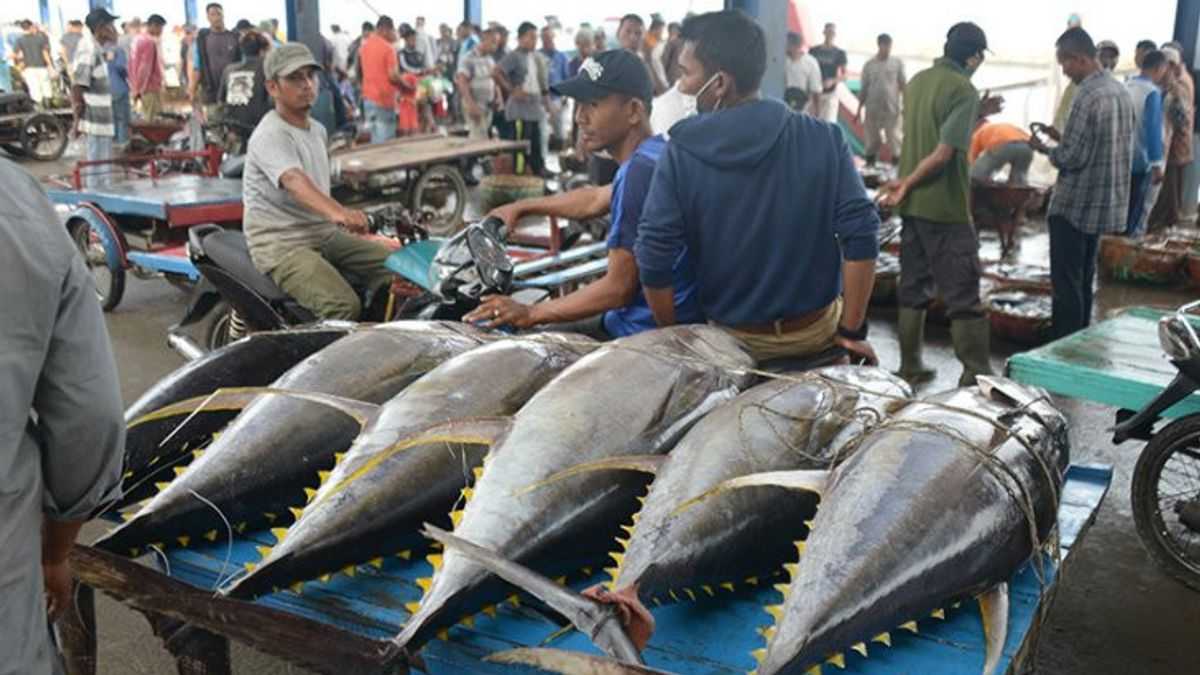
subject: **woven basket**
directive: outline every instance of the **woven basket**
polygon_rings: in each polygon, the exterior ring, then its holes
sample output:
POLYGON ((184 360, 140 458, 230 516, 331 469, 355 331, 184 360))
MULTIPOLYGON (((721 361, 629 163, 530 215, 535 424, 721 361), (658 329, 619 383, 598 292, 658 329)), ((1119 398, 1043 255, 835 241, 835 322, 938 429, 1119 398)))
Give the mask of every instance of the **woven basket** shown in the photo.
POLYGON ((1023 345, 1034 346, 1048 342, 1052 318, 1049 301, 1051 294, 1049 290, 1022 289, 1001 289, 988 294, 984 301, 987 308, 993 336, 1005 340, 1023 345), (1025 307, 1026 311, 1020 311, 1020 307, 1025 307))
POLYGON ((538 177, 508 174, 510 175, 493 175, 485 176, 480 182, 479 189, 482 209, 486 213, 498 207, 523 199, 543 196, 545 192, 544 180, 538 177))
POLYGON ((1106 236, 1101 238, 1099 267, 1104 276, 1116 281, 1142 283, 1158 285, 1168 285, 1180 281, 1185 272, 1190 243, 1172 240, 1152 240, 1140 241, 1118 236, 1106 236))

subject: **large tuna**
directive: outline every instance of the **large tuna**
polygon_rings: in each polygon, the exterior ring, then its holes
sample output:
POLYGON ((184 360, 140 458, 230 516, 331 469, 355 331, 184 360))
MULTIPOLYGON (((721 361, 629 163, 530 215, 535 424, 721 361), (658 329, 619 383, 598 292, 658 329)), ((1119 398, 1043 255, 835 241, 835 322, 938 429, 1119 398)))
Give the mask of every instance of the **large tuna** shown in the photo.
POLYGON ((426 374, 384 405, 376 419, 323 481, 320 489, 286 533, 278 531, 281 540, 252 571, 228 590, 235 597, 252 597, 403 550, 423 522, 444 519, 486 453, 488 446, 446 442, 450 436, 411 447, 398 442, 439 423, 457 419, 512 415, 547 382, 597 345, 579 335, 564 339, 551 333, 533 337, 498 341, 457 356, 426 374))
POLYGON ((762 475, 736 480, 740 485, 783 484, 811 487, 823 493, 820 508, 782 606, 769 609, 779 620, 767 633, 770 637, 758 671, 763 674, 804 673, 829 659, 840 663, 849 647, 864 652, 871 639, 888 642, 888 631, 941 611, 948 602, 979 595, 989 647, 983 670, 990 673, 999 659, 1007 625, 1007 580, 1040 548, 1056 518, 1057 503, 1068 455, 1066 418, 1048 402, 1045 393, 998 378, 981 377, 979 386, 949 392, 909 406, 864 438, 859 449, 824 481, 815 475, 762 475))
MULTIPOLYGON (((666 452, 691 423, 749 383, 747 371, 754 365, 739 343, 722 330, 705 326, 677 326, 618 340, 584 357, 545 387, 514 418, 511 428, 492 449, 463 512, 454 515, 456 535, 512 560, 543 569, 571 557, 577 542, 599 546, 635 511, 645 480, 631 473, 589 472, 531 490, 539 481, 580 463, 625 455, 642 455, 666 452)), ((420 604, 395 641, 396 647, 411 650, 423 644, 434 632, 501 596, 504 587, 483 567, 454 550, 447 550, 420 604)))
POLYGON ((195 397, 207 395, 221 388, 266 386, 276 380, 299 362, 343 337, 356 328, 353 324, 329 324, 311 328, 255 334, 209 353, 180 367, 154 385, 126 410, 126 448, 122 506, 154 495, 154 482, 175 476, 171 469, 181 461, 190 461, 195 450, 205 447, 216 433, 236 416, 236 411, 215 411, 199 415, 180 426, 189 413, 159 414, 167 406, 195 397))
MULTIPOLYGON (((318 471, 332 467, 335 454, 348 448, 366 421, 312 401, 284 395, 263 395, 252 401, 205 451, 127 522, 97 543, 112 551, 126 552, 148 543, 171 544, 202 536, 213 541, 231 528, 241 531, 271 524, 290 507, 304 502, 301 488, 318 484, 318 471)), ((416 321, 385 324, 349 335, 301 362, 274 382, 271 389, 331 395, 373 404, 385 401, 447 359, 479 345, 483 334, 464 324, 416 321)), ((167 407, 166 412, 196 409, 206 397, 167 407)))

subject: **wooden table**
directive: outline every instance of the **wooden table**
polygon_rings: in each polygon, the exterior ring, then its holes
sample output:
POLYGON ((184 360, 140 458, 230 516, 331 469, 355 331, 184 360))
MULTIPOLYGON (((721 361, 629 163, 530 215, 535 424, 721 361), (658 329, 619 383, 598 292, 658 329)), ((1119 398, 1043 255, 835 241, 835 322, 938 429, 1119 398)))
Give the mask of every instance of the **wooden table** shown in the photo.
MULTIPOLYGON (((404 606, 422 595, 414 580, 432 572, 421 551, 356 568, 353 575, 337 574, 328 582, 310 582, 297 592, 280 592, 250 603, 215 597, 211 590, 218 578, 227 578, 260 557, 254 547, 276 543, 272 534, 260 532, 203 547, 169 551, 170 576, 136 562, 78 546, 71 561, 84 584, 79 595, 80 613, 60 625, 75 674, 94 672, 96 649, 92 586, 143 612, 177 659, 181 674, 229 674, 229 638, 322 673, 362 673, 404 672, 403 664, 385 665, 380 660, 381 649, 409 616, 404 606), (183 621, 196 628, 179 632, 183 621)), ((758 631, 771 620, 761 607, 780 601, 771 580, 756 585, 738 584, 733 592, 718 588, 712 597, 696 590, 697 599, 653 608, 658 628, 644 656, 651 666, 682 674, 740 674, 755 667, 750 651, 764 646, 758 631)), ((1058 519, 1063 566, 1059 570, 1047 555, 1046 586, 1041 585, 1033 568, 1028 564, 1010 580, 1010 627, 999 672, 1019 673, 1034 652, 1039 626, 1053 599, 1056 581, 1072 562, 1071 552, 1092 523, 1112 477, 1110 466, 1072 465, 1067 472, 1058 519)), ((503 604, 495 615, 478 614, 471 626, 459 625, 421 650, 427 672, 435 674, 534 672, 481 661, 487 654, 520 646, 537 646, 548 640, 551 647, 597 653, 586 637, 576 632, 555 637, 560 627, 523 605, 503 604)), ((895 630, 890 649, 872 643, 869 659, 847 651, 845 673, 873 674, 916 673, 928 674, 980 673, 985 646, 980 618, 973 602, 946 610, 945 620, 923 619, 916 634, 895 630)), ((568 578, 567 583, 578 590, 608 578, 600 572, 568 578)))
POLYGON ((424 135, 398 139, 343 150, 333 154, 334 173, 340 175, 343 181, 360 184, 372 174, 427 167, 445 163, 508 152, 529 151, 528 141, 514 141, 495 139, 471 139, 438 135, 424 135))

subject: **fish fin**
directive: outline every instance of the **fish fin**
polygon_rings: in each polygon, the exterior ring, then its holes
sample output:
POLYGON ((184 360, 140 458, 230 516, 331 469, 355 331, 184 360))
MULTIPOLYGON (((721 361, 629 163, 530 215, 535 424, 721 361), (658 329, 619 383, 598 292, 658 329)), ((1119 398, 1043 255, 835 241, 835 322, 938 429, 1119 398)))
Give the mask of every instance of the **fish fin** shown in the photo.
POLYGON ((1007 638, 1009 611, 1009 597, 1007 583, 1001 583, 978 597, 984 630, 986 650, 983 671, 983 675, 993 675, 1003 655, 1003 649, 1007 638))
POLYGON ((338 452, 334 454, 335 466, 341 462, 346 456, 346 452, 338 452))
POLYGON ((420 602, 411 602, 405 604, 405 609, 411 614, 416 614, 420 610, 421 604, 420 602))
POLYGON ((281 528, 271 528, 270 533, 276 537, 276 545, 282 542, 286 536, 289 528, 281 528))
POLYGON ((332 575, 328 573, 319 575, 318 580, 323 583, 328 583, 332 580, 332 575))
POLYGON ((304 583, 303 581, 297 581, 289 586, 289 589, 297 595, 301 594, 304 583))
POLYGON ((300 507, 289 507, 289 511, 293 516, 295 521, 299 521, 304 511, 304 509, 300 507))
POLYGON ((378 569, 382 569, 384 561, 382 557, 376 557, 369 560, 367 564, 378 569))
POLYGON ((305 487, 303 489, 306 496, 306 502, 311 502, 315 497, 317 493, 317 490, 311 487, 305 487))
POLYGON ((590 472, 620 470, 636 471, 655 475, 662 464, 668 458, 664 455, 626 455, 577 464, 514 492, 514 496, 523 495, 564 479, 590 472))
POLYGON ((749 585, 757 586, 759 583, 759 579, 756 577, 749 577, 745 579, 745 583, 749 585))
POLYGON ((799 471, 785 471, 767 472, 743 476, 725 481, 703 493, 684 502, 675 509, 675 515, 699 503, 719 494, 746 487, 771 486, 814 492, 821 496, 824 492, 829 472, 817 470, 801 470, 799 471))
POLYGON ((269 523, 273 523, 277 520, 278 516, 274 513, 267 512, 263 514, 269 523))
POLYGON ((715 597, 715 592, 711 586, 707 585, 702 585, 701 587, 704 592, 711 597, 715 597))
POLYGON ((177 542, 183 547, 187 547, 190 542, 190 537, 185 535, 177 537, 177 542))
POLYGON ((469 615, 462 618, 459 622, 462 625, 469 628, 473 628, 475 624, 474 616, 469 615))
POLYGON ((355 565, 348 565, 342 570, 347 576, 351 577, 355 577, 357 571, 355 565))
POLYGON ((160 492, 166 489, 171 484, 168 482, 157 482, 153 485, 155 485, 156 490, 160 492))
POLYGON ((435 572, 441 568, 443 563, 443 554, 431 554, 425 557, 435 572))
POLYGON ((326 470, 320 470, 317 472, 319 483, 322 484, 330 477, 332 471, 326 470))
POLYGON ((696 602, 697 597, 693 591, 689 588, 682 588, 683 592, 689 597, 691 601, 696 602))
POLYGON ((430 525, 426 525, 422 534, 454 549, 508 582, 533 595, 565 617, 577 628, 586 635, 592 636, 593 642, 604 652, 626 661, 641 663, 637 649, 621 627, 619 621, 610 621, 615 612, 613 608, 602 605, 556 583, 552 580, 517 563, 507 560, 498 554, 430 525))
POLYGON ((243 566, 247 573, 251 573, 258 567, 257 563, 251 562, 247 562, 243 564, 243 566))
POLYGON ((454 528, 458 527, 462 520, 464 515, 464 511, 460 509, 453 511, 448 515, 454 528))
POLYGON ((203 412, 228 411, 240 411, 260 396, 269 395, 285 396, 320 404, 333 408, 353 418, 364 428, 378 415, 379 406, 372 404, 332 395, 267 387, 236 387, 219 389, 213 393, 180 401, 151 412, 130 423, 130 427, 157 420, 182 415, 189 415, 172 434, 176 433, 196 414, 203 412))
POLYGON ((581 673, 593 673, 599 675, 667 675, 666 671, 662 671, 641 665, 585 653, 543 647, 541 648, 520 648, 494 653, 488 656, 484 660, 492 663, 529 666, 548 672, 570 675, 581 673))
POLYGON ((264 560, 270 556, 273 547, 265 546, 256 546, 256 549, 260 556, 264 560))
POLYGON ((448 641, 449 637, 449 633, 448 629, 443 629, 437 631, 436 635, 437 639, 444 641, 448 641))
POLYGON ((204 538, 211 542, 215 542, 218 536, 218 531, 214 529, 204 533, 203 538, 204 538))
POLYGON ((724 582, 718 585, 728 591, 733 592, 735 591, 735 587, 733 583, 729 582, 724 582))
POLYGON ((872 642, 876 642, 884 645, 890 647, 892 643, 890 633, 886 632, 882 632, 871 639, 872 642))
POLYGON ((934 618, 941 620, 945 620, 945 609, 939 608, 932 611, 930 615, 933 619, 934 618))
POLYGON ((431 587, 432 583, 432 578, 427 577, 416 578, 415 582, 418 587, 421 588, 424 593, 428 593, 431 587))
POLYGON ((840 669, 844 670, 846 666, 844 654, 839 652, 831 655, 827 658, 825 662, 835 666, 840 669))
POLYGON ((473 498, 474 494, 474 489, 471 487, 464 487, 461 491, 461 497, 465 500, 469 500, 473 498))
POLYGON ((761 664, 764 659, 766 658, 767 652, 766 648, 760 648, 751 651, 751 655, 757 663, 761 664))
POLYGON ((184 466, 176 465, 172 467, 174 473, 176 477, 180 476, 185 473, 188 467, 184 466))
POLYGON ((404 550, 397 553, 397 556, 405 560, 411 560, 412 550, 404 550))
POLYGON ((917 622, 914 620, 903 623, 898 627, 905 630, 907 630, 915 635, 919 632, 917 622))
POLYGON ((483 607, 481 611, 486 615, 491 618, 497 618, 497 610, 496 605, 488 605, 483 607))
POLYGON ((861 655, 862 657, 867 658, 868 656, 868 650, 865 642, 860 642, 851 646, 851 649, 861 655))
POLYGON ((771 605, 763 608, 765 612, 772 616, 773 619, 777 622, 781 620, 783 615, 783 605, 771 605))

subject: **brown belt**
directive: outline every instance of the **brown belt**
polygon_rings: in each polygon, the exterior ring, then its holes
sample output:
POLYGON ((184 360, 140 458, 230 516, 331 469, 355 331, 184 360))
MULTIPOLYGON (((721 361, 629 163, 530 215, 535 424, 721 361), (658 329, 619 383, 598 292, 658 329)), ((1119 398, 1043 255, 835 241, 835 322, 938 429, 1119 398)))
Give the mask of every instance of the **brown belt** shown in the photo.
POLYGON ((736 331, 759 335, 774 335, 778 336, 799 331, 809 327, 822 318, 829 309, 829 305, 796 317, 776 320, 770 323, 736 326, 730 327, 736 331))

